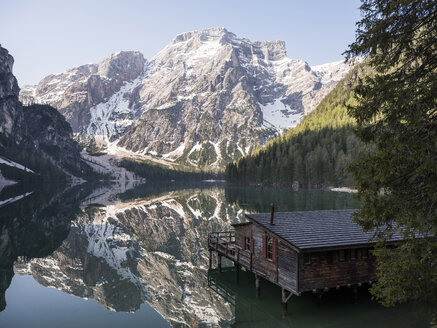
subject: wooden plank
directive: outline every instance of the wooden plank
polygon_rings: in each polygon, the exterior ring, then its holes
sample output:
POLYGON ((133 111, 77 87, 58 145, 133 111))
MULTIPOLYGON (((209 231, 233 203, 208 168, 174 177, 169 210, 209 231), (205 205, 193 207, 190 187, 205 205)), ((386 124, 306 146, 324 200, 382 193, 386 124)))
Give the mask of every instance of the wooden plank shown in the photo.
POLYGON ((317 253, 311 254, 311 265, 304 265, 302 256, 299 260, 299 291, 306 291, 314 289, 335 288, 338 286, 350 286, 374 280, 377 278, 376 271, 376 263, 374 257, 360 258, 353 260, 347 259, 341 262, 336 251, 332 256, 332 263, 322 263, 317 253))
POLYGON ((256 225, 235 226, 235 243, 220 242, 218 251, 226 257, 233 259, 244 268, 277 285, 284 287, 297 293, 297 253, 286 244, 280 241, 275 242, 275 251, 276 261, 266 259, 263 255, 263 240, 265 231, 256 225), (247 251, 238 245, 243 245, 247 236, 251 236, 251 251, 247 251), (231 255, 230 248, 239 250, 231 255))

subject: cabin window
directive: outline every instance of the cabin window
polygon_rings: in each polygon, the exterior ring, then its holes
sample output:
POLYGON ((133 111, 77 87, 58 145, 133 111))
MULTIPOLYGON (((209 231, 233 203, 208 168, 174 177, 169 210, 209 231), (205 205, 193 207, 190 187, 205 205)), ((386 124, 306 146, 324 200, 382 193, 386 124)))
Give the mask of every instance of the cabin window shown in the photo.
POLYGON ((320 262, 322 263, 326 263, 327 261, 327 253, 325 252, 321 252, 320 255, 320 262))
MULTIPOLYGON (((270 260, 275 263, 276 263, 277 257, 277 248, 278 240, 264 233, 263 240, 262 248, 263 252, 263 257, 266 259, 270 260)), ((252 246, 253 244, 253 238, 252 240, 252 246)))
POLYGON ((266 258, 272 260, 273 258, 273 238, 269 236, 266 236, 266 258))
POLYGON ((356 249, 351 249, 350 252, 350 256, 351 260, 355 260, 357 258, 356 253, 356 249))
POLYGON ((304 260, 304 264, 306 265, 310 265, 311 263, 311 255, 309 254, 304 254, 303 256, 304 260))
POLYGON ((344 261, 345 259, 345 250, 339 250, 338 257, 339 255, 339 261, 344 261))
POLYGON ((245 250, 251 250, 251 238, 249 237, 245 237, 245 250))
POLYGON ((362 258, 364 259, 368 258, 368 248, 363 248, 362 251, 362 258))

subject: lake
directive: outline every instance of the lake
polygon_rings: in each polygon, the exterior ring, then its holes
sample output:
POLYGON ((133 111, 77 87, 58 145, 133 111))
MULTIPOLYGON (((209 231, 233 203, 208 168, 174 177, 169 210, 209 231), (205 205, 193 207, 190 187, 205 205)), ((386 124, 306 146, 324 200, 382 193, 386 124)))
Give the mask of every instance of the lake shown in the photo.
POLYGON ((135 186, 85 184, 68 188, 49 186, 9 188, 2 192, 0 202, 7 200, 0 208, 0 327, 220 327, 429 327, 426 317, 418 306, 407 304, 387 309, 374 302, 365 287, 361 287, 356 302, 350 289, 328 292, 319 304, 317 297, 312 293, 290 298, 287 316, 281 315, 281 288, 262 280, 262 297, 258 301, 255 297, 255 282, 252 274, 242 271, 239 285, 235 283, 233 268, 227 268, 220 274, 214 270, 208 271, 207 232, 230 230, 231 223, 243 220, 244 213, 267 212, 273 202, 277 211, 357 208, 359 204, 350 194, 321 190, 299 190, 263 188, 232 188, 220 183, 197 183, 147 184, 135 186))

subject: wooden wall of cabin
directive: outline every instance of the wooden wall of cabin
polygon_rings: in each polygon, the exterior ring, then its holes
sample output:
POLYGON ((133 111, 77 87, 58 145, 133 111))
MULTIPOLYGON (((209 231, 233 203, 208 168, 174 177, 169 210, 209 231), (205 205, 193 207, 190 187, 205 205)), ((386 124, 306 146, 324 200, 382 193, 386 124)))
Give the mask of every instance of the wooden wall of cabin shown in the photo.
POLYGON ((246 225, 236 226, 234 227, 235 233, 235 244, 245 249, 244 245, 246 235, 247 236, 249 237, 252 236, 252 228, 253 224, 250 224, 246 225))
POLYGON ((298 259, 298 254, 292 249, 287 245, 280 242, 278 244, 277 260, 279 277, 278 282, 279 285, 285 288, 289 291, 297 292, 297 277, 298 265, 297 267, 298 259))
MULTIPOLYGON (((297 291, 297 261, 298 257, 296 252, 292 250, 289 246, 277 240, 276 258, 271 260, 264 257, 263 246, 263 238, 266 232, 264 229, 254 224, 238 226, 235 227, 235 243, 244 249, 243 243, 246 236, 252 238, 253 242, 253 258, 252 271, 260 276, 285 288, 290 291, 297 291)), ((276 236, 270 235, 274 238, 276 236)))
MULTIPOLYGON (((332 259, 332 263, 322 263, 320 256, 320 252, 311 253, 311 264, 304 264, 304 255, 299 253, 299 292, 310 291, 316 289, 322 289, 326 287, 331 288, 338 286, 343 286, 369 282, 377 280, 376 271, 376 265, 375 258, 369 253, 367 258, 362 258, 361 249, 356 249, 357 253, 356 259, 350 259, 350 256, 341 262, 339 258, 339 251, 331 251, 332 259)), ((349 250, 345 250, 347 255, 349 250)))
POLYGON ((276 283, 278 281, 278 277, 277 262, 272 260, 268 260, 264 257, 263 246, 263 238, 266 232, 258 226, 254 225, 253 226, 254 253, 253 260, 253 271, 258 274, 262 277, 268 280, 276 283))

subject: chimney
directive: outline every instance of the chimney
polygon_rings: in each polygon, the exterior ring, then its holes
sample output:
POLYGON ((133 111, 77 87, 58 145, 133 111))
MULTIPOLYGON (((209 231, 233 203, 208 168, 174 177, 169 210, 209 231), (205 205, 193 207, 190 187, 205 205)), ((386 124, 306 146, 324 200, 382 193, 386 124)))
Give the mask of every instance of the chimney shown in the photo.
POLYGON ((275 204, 271 203, 271 209, 270 224, 273 225, 274 225, 274 205, 275 204))

